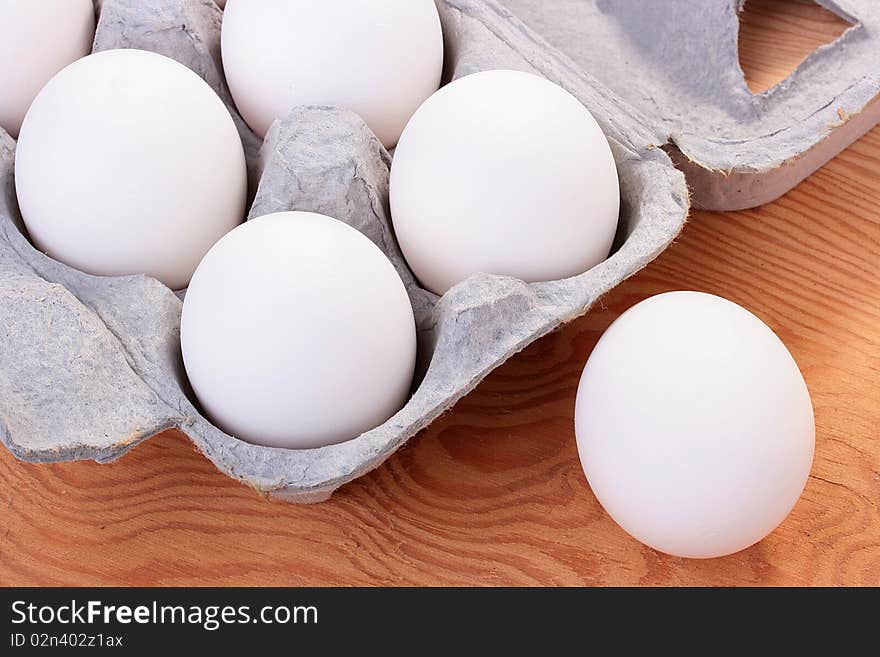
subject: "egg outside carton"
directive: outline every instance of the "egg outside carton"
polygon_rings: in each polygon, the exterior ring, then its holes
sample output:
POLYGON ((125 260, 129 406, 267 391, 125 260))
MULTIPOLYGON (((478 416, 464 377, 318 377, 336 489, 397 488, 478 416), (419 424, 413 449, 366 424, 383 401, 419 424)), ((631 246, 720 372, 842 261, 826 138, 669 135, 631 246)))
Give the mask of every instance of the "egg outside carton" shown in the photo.
MULTIPOLYGON (((446 81, 486 69, 507 68, 540 74, 569 90, 591 111, 609 139, 621 179, 621 222, 613 256, 587 273, 567 280, 530 284, 508 278, 478 274, 440 298, 420 288, 406 264, 395 241, 388 210, 388 180, 391 157, 356 114, 333 108, 297 108, 274 126, 262 145, 236 113, 219 64, 221 13, 212 0, 102 0, 95 49, 138 48, 162 53, 190 67, 213 87, 229 107, 240 130, 248 158, 253 196, 250 218, 284 210, 305 210, 330 215, 359 229, 387 253, 409 290, 419 328, 421 372, 411 401, 386 424, 346 443, 313 450, 296 451, 250 445, 218 430, 195 408, 180 358, 179 329, 182 296, 144 276, 100 278, 80 273, 34 250, 21 232, 13 185, 14 141, 0 133, 0 328, 6 335, 0 358, 0 439, 17 458, 37 462, 92 459, 102 463, 115 460, 145 439, 169 428, 181 429, 222 472, 265 493, 287 501, 309 503, 325 500, 339 487, 372 470, 474 388, 487 374, 537 339, 587 312, 597 299, 648 264, 671 243, 685 224, 690 201, 684 178, 661 147, 670 139, 669 124, 641 112, 493 0, 438 0, 446 44, 446 81)), ((529 8, 526 0, 505 0, 519 11, 529 8)), ((704 29, 728 33, 728 23, 704 29)), ((675 15, 686 3, 670 2, 675 15)), ((563 9, 555 18, 568 21, 563 9)))

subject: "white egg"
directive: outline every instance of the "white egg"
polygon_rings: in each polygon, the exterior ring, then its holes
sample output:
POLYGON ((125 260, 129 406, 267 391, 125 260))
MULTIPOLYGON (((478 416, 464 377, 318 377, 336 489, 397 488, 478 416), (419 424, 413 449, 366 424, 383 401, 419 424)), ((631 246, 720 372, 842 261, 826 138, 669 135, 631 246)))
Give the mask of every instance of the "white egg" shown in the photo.
POLYGON ((425 287, 440 295, 477 272, 509 276, 532 282, 564 279, 585 272, 608 257, 617 229, 620 198, 617 172, 609 144, 590 112, 571 94, 543 78, 516 71, 490 71, 461 78, 437 92, 419 109, 404 131, 394 157, 391 176, 391 208, 395 230, 409 265, 425 287))
POLYGON ((0 0, 0 127, 13 137, 17 137, 27 110, 40 90, 58 71, 91 51, 95 28, 95 12, 92 0, 0 0))
POLYGON ((577 396, 576 431, 581 462, 594 494, 613 519, 635 538, 659 551, 682 557, 709 558, 736 553, 763 539, 785 519, 803 492, 811 468, 815 442, 814 416, 808 389, 794 359, 779 338, 757 317, 732 302, 710 295, 692 292, 676 292, 653 297, 623 314, 601 338, 584 370, 577 396))
POLYGON ((411 388, 416 354, 415 320, 407 292, 393 265, 370 240, 346 224, 318 214, 288 212, 264 216, 238 227, 214 246, 197 269, 185 299, 180 333, 186 372, 205 413, 229 434, 255 444, 295 449, 313 448, 347 441, 383 424, 404 405, 411 388))
POLYGON ((276 119, 285 117, 293 107, 304 105, 338 106, 358 113, 388 148, 394 146, 411 114, 439 87, 443 64, 443 38, 438 12, 433 0, 258 0, 229 0, 224 16, 222 32, 222 54, 226 77, 238 108, 251 128, 262 137, 276 119))
POLYGON ((16 155, 16 186, 22 215, 34 244, 54 258, 88 273, 100 275, 149 274, 175 290, 185 287, 199 262, 214 243, 243 220, 247 181, 243 147, 230 113, 212 89, 194 72, 167 57, 139 50, 114 50, 91 55, 69 66, 52 79, 35 100, 23 124, 16 155))

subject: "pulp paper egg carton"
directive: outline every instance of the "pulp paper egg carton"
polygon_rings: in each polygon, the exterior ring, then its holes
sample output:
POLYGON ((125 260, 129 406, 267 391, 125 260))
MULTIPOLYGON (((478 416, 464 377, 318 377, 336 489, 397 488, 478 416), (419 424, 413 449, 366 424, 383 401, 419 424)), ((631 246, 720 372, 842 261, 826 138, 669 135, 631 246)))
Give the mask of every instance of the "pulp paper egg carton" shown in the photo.
POLYGON ((393 261, 409 290, 419 328, 420 368, 411 401, 387 423, 344 444, 300 452, 246 444, 214 427, 193 404, 180 356, 179 322, 183 298, 147 276, 100 278, 82 274, 35 251, 23 235, 13 185, 14 142, 0 130, 0 439, 17 458, 40 462, 82 459, 111 462, 150 436, 177 427, 223 472, 264 492, 293 502, 321 502, 340 486, 370 471, 475 387, 493 369, 537 339, 587 312, 597 299, 648 264, 673 241, 685 223, 690 203, 684 175, 674 166, 667 149, 687 170, 696 200, 709 207, 730 208, 757 204, 780 195, 878 121, 878 39, 880 10, 866 0, 823 4, 860 22, 835 45, 818 51, 789 79, 767 94, 751 96, 737 61, 737 0, 704 0, 697 11, 689 0, 644 3, 634 0, 437 0, 446 40, 446 80, 487 69, 506 68, 538 73, 570 90, 592 112, 609 139, 620 175, 622 199, 619 234, 612 257, 590 271, 568 280, 531 284, 503 277, 478 274, 440 298, 420 288, 396 245, 388 209, 389 155, 357 115, 334 108, 302 107, 275 124, 262 145, 236 114, 220 66, 220 12, 211 0, 102 0, 95 50, 130 47, 156 51, 184 63, 203 77, 228 104, 241 131, 250 167, 253 201, 250 218, 288 209, 320 212, 352 224, 373 240, 393 261))

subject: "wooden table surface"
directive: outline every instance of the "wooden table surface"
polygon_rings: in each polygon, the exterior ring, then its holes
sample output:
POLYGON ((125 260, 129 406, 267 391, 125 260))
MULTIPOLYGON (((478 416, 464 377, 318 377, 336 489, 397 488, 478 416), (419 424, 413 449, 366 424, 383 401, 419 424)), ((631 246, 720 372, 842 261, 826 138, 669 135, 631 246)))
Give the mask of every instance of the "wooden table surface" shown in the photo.
MULTIPOLYGON (((691 585, 880 585, 880 132, 878 128, 781 201, 760 209, 726 215, 695 212, 681 239, 648 269, 613 292, 589 316, 539 342, 492 375, 479 389, 375 472, 339 491, 331 502, 307 508, 272 502, 220 475, 182 435, 169 431, 111 465, 83 463, 42 466, 22 464, 0 449, 0 583, 8 585, 530 585, 534 584, 691 585), (719 560, 691 561, 661 555, 635 542, 613 523, 593 497, 579 466, 571 420, 580 371, 601 333, 621 313, 647 296, 675 289, 694 289, 722 295, 751 309, 777 331, 802 367, 815 404, 818 434, 815 464, 803 497, 785 523, 765 541, 744 552, 719 560)), ((841 27, 813 6, 769 0, 749 0, 742 62, 753 86, 763 89, 785 75, 819 40, 833 38, 841 27)))

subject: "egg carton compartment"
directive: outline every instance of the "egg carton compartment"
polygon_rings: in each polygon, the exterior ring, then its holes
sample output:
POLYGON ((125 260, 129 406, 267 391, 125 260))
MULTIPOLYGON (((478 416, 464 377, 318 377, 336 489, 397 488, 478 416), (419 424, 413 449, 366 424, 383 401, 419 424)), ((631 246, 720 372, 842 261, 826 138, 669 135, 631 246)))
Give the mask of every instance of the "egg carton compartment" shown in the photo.
POLYGON ((880 4, 873 0, 815 0, 851 26, 839 39, 814 51, 788 78, 765 92, 753 95, 747 85, 739 60, 739 16, 748 0, 666 0, 658 3, 639 0, 501 0, 502 4, 567 57, 573 66, 592 72, 598 80, 648 117, 662 135, 658 144, 664 144, 689 181, 695 205, 713 210, 735 210, 753 207, 778 199, 880 122, 880 4))
POLYGON ((180 356, 179 324, 183 298, 148 276, 95 277, 73 270, 35 250, 24 235, 13 188, 15 141, 0 131, 0 330, 4 336, 0 353, 0 439, 20 459, 37 462, 84 459, 111 462, 147 438, 169 428, 179 428, 222 472, 263 492, 288 501, 309 503, 324 500, 337 488, 377 467, 404 443, 470 392, 488 373, 535 340, 587 312, 597 299, 648 264, 677 236, 686 219, 689 203, 685 179, 662 149, 660 128, 492 0, 438 0, 446 44, 446 80, 497 67, 537 73, 567 88, 592 112, 610 141, 620 176, 622 201, 619 233, 613 256, 592 270, 571 279, 536 284, 490 275, 475 275, 440 298, 420 288, 402 257, 394 237, 388 207, 389 154, 357 115, 335 108, 301 107, 274 125, 262 146, 237 115, 223 77, 219 46, 222 15, 211 0, 103 0, 94 50, 129 47, 155 51, 180 61, 201 75, 231 108, 245 144, 254 191, 250 217, 291 209, 325 213, 360 229, 391 258, 407 286, 417 318, 421 365, 417 385, 408 404, 385 424, 346 443, 318 449, 297 451, 251 445, 226 434, 211 424, 193 404, 180 356))

